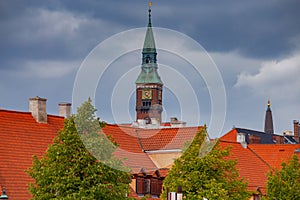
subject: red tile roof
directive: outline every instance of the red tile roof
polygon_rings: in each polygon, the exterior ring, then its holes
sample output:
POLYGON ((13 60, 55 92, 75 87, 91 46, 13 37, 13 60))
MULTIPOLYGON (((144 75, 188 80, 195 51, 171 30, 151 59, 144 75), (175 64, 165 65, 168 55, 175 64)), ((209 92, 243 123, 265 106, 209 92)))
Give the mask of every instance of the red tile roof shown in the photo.
MULTIPOLYGON (((62 117, 48 115, 48 123, 37 123, 30 112, 23 112, 4 110, 0 110, 0 157, 1 161, 0 168, 0 186, 7 188, 7 193, 10 199, 29 199, 28 184, 32 180, 24 171, 32 165, 32 155, 42 156, 55 137, 57 136, 57 132, 63 127, 64 118, 62 117)), ((185 140, 191 140, 197 131, 197 128, 176 128, 154 129, 149 130, 108 124, 102 131, 107 135, 112 136, 119 146, 115 154, 120 158, 127 158, 123 161, 126 166, 130 166, 135 174, 143 168, 147 171, 154 171, 158 169, 144 150, 151 150, 181 148, 185 140)), ((162 169, 159 171, 164 177, 168 170, 162 169)))
POLYGON ((166 177, 170 169, 168 168, 162 168, 158 170, 158 172, 161 178, 162 177, 166 177))
POLYGON ((28 191, 28 185, 32 180, 24 171, 32 165, 32 156, 35 155, 41 156, 47 149, 48 145, 52 143, 53 139, 57 136, 57 132, 63 127, 64 118, 55 116, 48 115, 48 123, 37 123, 29 112, 21 112, 5 110, 0 110, 0 187, 6 187, 9 199, 25 200, 30 198, 28 191))
POLYGON ((114 141, 118 144, 120 148, 126 151, 133 153, 142 153, 143 151, 141 147, 138 139, 136 136, 136 129, 126 126, 121 126, 117 125, 107 124, 102 130, 103 133, 112 137, 114 141))
POLYGON ((135 174, 139 172, 142 169, 140 168, 144 168, 145 171, 153 171, 159 168, 157 168, 157 167, 147 154, 142 152, 139 153, 129 152, 121 148, 117 148, 115 155, 119 158, 123 160, 123 164, 128 167, 132 170, 131 173, 135 174))
POLYGON ((300 158, 300 153, 295 153, 295 149, 296 150, 300 150, 300 144, 248 144, 247 148, 243 148, 241 144, 236 142, 230 142, 236 137, 236 133, 235 128, 228 133, 224 135, 221 139, 220 145, 223 147, 230 146, 232 147, 231 154, 229 157, 231 159, 237 159, 237 167, 239 171, 241 177, 248 181, 248 189, 252 191, 256 190, 258 186, 259 186, 264 194, 265 190, 267 181, 267 173, 272 169, 280 169, 283 161, 287 162, 295 154, 300 158))
POLYGON ((191 142, 198 131, 201 127, 183 127, 181 128, 174 128, 152 129, 138 131, 139 136, 142 136, 141 141, 143 147, 145 151, 158 150, 176 149, 180 149, 184 146, 185 142, 189 141, 191 142))
POLYGON ((151 129, 147 129, 135 128, 127 126, 107 124, 102 130, 105 134, 111 136, 114 141, 119 145, 117 150, 115 154, 120 158, 126 158, 123 162, 125 165, 131 168, 133 173, 137 173, 141 168, 152 171, 158 169, 157 167, 150 158, 145 151, 154 150, 181 149, 186 141, 191 141, 200 127, 193 127, 173 128, 151 129))
MULTIPOLYGON (((49 145, 57 135, 57 133, 63 126, 64 118, 62 117, 48 115, 48 123, 37 123, 29 112, 21 112, 4 110, 0 110, 0 187, 7 187, 7 193, 10 199, 29 199, 28 184, 32 180, 24 171, 32 165, 32 155, 42 156, 49 145)), ((158 170, 160 176, 165 177, 169 169, 158 169, 147 154, 147 151, 174 149, 180 149, 184 145, 185 141, 191 141, 200 127, 167 128, 159 129, 144 129, 107 124, 102 130, 105 134, 111 136, 119 146, 115 154, 120 158, 127 158, 123 161, 126 166, 132 167, 133 173, 138 173, 142 168, 146 171, 151 172, 158 170)), ((280 168, 281 162, 290 159, 296 149, 300 149, 300 145, 274 145, 252 144, 244 148, 236 141, 237 130, 233 129, 222 137, 220 143, 221 147, 232 146, 230 159, 237 159, 237 167, 241 176, 248 182, 249 190, 255 191, 258 186, 264 191, 267 179, 266 175, 271 168, 280 168)))
POLYGON ((123 149, 130 152, 139 153, 144 151, 168 149, 181 149, 186 141, 192 141, 194 137, 197 132, 201 127, 193 127, 171 128, 147 129, 136 128, 125 126, 108 124, 102 130, 106 135, 110 135, 119 146, 123 149))
POLYGON ((273 145, 263 144, 252 144, 247 147, 251 150, 267 163, 274 169, 279 169, 281 168, 281 164, 283 161, 286 162, 290 160, 294 154, 298 156, 299 160, 300 158, 300 153, 295 153, 295 149, 300 150, 300 144, 277 144, 273 145))
POLYGON ((248 188, 250 191, 254 191, 259 187, 261 188, 264 193, 265 186, 267 179, 266 175, 270 169, 269 165, 263 160, 249 149, 247 148, 243 148, 240 143, 235 142, 221 141, 220 144, 221 147, 225 147, 229 146, 232 147, 231 152, 229 159, 235 159, 237 160, 237 164, 236 166, 239 172, 241 178, 244 178, 247 182, 248 180, 248 188))
POLYGON ((237 138, 237 131, 235 128, 231 130, 220 138, 222 139, 220 140, 225 141, 232 142, 236 142, 237 138))

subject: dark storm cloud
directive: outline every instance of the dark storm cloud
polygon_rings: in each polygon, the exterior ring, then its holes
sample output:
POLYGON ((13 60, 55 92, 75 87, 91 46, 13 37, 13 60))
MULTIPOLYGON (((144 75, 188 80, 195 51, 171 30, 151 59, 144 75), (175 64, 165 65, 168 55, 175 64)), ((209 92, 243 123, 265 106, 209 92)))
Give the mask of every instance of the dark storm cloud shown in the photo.
MULTIPOLYGON (((117 32, 131 28, 145 26, 147 5, 147 1, 134 0, 125 2, 120 0, 108 1, 87 0, 73 1, 17 1, 0 1, 0 23, 1 27, 0 34, 0 59, 4 61, 12 59, 68 59, 81 58, 102 40, 117 32), (79 21, 78 27, 71 33, 66 30, 59 32, 55 35, 55 30, 50 27, 59 24, 62 20, 68 20, 68 17, 79 21), (48 11, 49 16, 42 11, 48 11), (42 19, 43 15, 49 19, 42 19), (104 26, 101 22, 105 22, 104 26)), ((181 31, 194 38, 209 51, 222 52, 237 50, 245 56, 275 58, 290 53, 296 45, 292 43, 292 39, 300 35, 299 16, 300 1, 295 0, 277 1, 185 1, 175 0, 171 2, 167 1, 153 1, 153 22, 154 26, 169 28, 181 31)))
MULTIPOLYGON (((171 1, 174 6, 168 7, 164 7, 168 16, 157 16, 158 19, 164 19, 159 24, 184 32, 194 38, 204 46, 208 51, 219 51, 223 52, 235 50, 239 51, 245 56, 264 58, 275 58, 279 56, 285 55, 293 51, 296 45, 291 42, 295 37, 299 37, 300 33, 300 28, 299 24, 300 14, 299 10, 300 6, 300 1, 292 0, 283 1, 280 0, 276 1, 195 1, 193 4, 188 1, 171 1)), ((156 11, 160 15, 165 15, 162 12, 156 11)))
MULTIPOLYGON (((88 13, 79 3, 77 7, 82 9, 72 10, 72 6, 77 6, 72 4, 68 8, 68 4, 64 5, 63 2, 55 1, 43 1, 43 4, 39 1, 26 1, 26 5, 23 1, 1 1, 0 4, 0 33, 0 52, 1 68, 6 67, 16 67, 17 62, 23 63, 27 60, 75 60, 73 59, 82 60, 88 53, 88 52, 100 42, 113 34, 125 29, 123 24, 115 24, 108 16, 104 17, 100 16, 94 16, 92 12, 88 13)), ((99 10, 108 10, 99 4, 99 10)))

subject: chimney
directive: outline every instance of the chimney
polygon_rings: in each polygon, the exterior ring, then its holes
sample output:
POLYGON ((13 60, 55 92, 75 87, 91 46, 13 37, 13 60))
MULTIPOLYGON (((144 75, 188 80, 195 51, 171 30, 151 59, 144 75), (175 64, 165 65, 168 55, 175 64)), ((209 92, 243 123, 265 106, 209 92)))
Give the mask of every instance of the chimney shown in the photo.
POLYGON ((59 116, 66 117, 64 118, 69 118, 71 114, 71 103, 60 103, 58 104, 59 110, 59 116))
POLYGON ((295 120, 293 121, 294 125, 294 138, 297 143, 299 143, 299 133, 300 135, 299 131, 300 133, 299 126, 299 121, 297 120, 295 120))
POLYGON ((47 119, 46 104, 47 99, 36 96, 37 97, 31 98, 29 100, 29 111, 38 123, 47 123, 47 119))
POLYGON ((241 144, 243 148, 247 148, 246 135, 243 133, 237 133, 236 137, 237 141, 237 142, 241 144))

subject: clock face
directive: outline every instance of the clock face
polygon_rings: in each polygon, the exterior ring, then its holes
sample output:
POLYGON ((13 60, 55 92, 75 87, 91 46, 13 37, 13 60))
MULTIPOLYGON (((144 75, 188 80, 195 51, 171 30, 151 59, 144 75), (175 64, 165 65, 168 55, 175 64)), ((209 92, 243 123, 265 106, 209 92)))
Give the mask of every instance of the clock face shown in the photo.
POLYGON ((152 99, 152 91, 149 89, 144 89, 146 90, 142 90, 142 99, 152 99))

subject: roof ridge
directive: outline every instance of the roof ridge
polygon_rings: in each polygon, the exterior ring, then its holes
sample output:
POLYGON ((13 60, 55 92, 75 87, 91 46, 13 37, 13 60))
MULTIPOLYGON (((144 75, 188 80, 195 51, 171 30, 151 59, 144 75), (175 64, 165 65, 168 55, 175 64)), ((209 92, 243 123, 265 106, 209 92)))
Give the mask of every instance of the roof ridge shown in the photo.
POLYGON ((145 151, 140 138, 138 132, 138 130, 136 130, 136 135, 138 142, 138 143, 140 146, 143 152, 145 152, 145 151))
POLYGON ((273 145, 271 146, 278 146, 276 147, 281 146, 299 146, 300 148, 300 144, 292 144, 286 143, 284 144, 247 144, 250 146, 259 146, 264 145, 269 146, 273 145))
POLYGON ((136 128, 129 126, 117 124, 114 124, 106 123, 106 126, 103 128, 109 127, 113 127, 120 128, 124 129, 122 128, 132 129, 136 130, 136 128))
POLYGON ((251 131, 259 133, 269 135, 282 136, 284 136, 277 133, 269 134, 263 131, 256 130, 248 128, 242 128, 236 127, 233 129, 236 129, 239 133, 238 129, 243 130, 251 131))
POLYGON ((135 130, 146 132, 161 130, 177 130, 192 129, 196 129, 194 128, 198 129, 204 127, 202 126, 197 126, 181 127, 168 127, 152 128, 145 128, 133 127, 125 125, 115 124, 106 123, 106 127, 110 126, 111 127, 117 127, 130 129, 135 130))
POLYGON ((64 118, 66 117, 62 116, 52 114, 48 114, 46 115, 50 117, 60 118, 64 118))
MULTIPOLYGON (((12 110, 4 109, 0 108, 0 112, 14 113, 17 114, 27 114, 31 116, 31 112, 29 111, 24 111, 12 110)), ((65 117, 53 114, 47 114, 47 116, 59 118, 63 118, 65 117)))
POLYGON ((190 126, 188 127, 168 127, 154 128, 144 128, 146 129, 142 128, 137 128, 140 130, 146 131, 159 130, 163 130, 178 129, 192 129, 196 128, 198 129, 204 127, 202 126, 190 126))
POLYGON ((227 143, 240 144, 239 142, 233 141, 229 141, 220 139, 219 141, 222 142, 227 143))
POLYGON ((243 128, 235 127, 236 131, 238 129, 242 130, 255 131, 253 132, 265 133, 265 132, 252 129, 248 128, 243 128))
POLYGON ((247 149, 248 149, 258 158, 264 163, 271 169, 273 170, 273 167, 269 164, 260 156, 252 149, 248 146, 250 145, 247 145, 247 149))
POLYGON ((22 111, 12 110, 4 109, 0 108, 0 112, 4 112, 15 113, 27 114, 31 114, 31 112, 27 111, 22 111))

